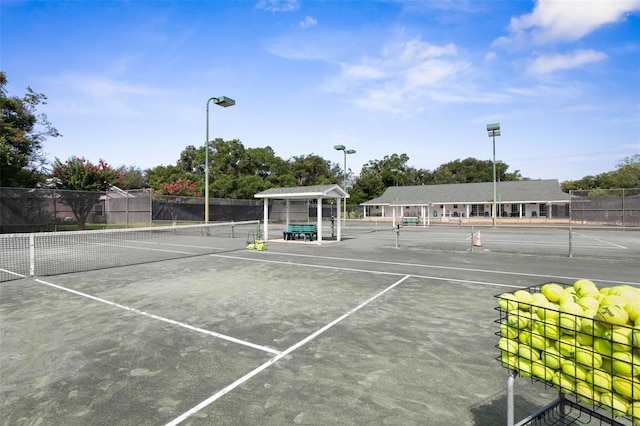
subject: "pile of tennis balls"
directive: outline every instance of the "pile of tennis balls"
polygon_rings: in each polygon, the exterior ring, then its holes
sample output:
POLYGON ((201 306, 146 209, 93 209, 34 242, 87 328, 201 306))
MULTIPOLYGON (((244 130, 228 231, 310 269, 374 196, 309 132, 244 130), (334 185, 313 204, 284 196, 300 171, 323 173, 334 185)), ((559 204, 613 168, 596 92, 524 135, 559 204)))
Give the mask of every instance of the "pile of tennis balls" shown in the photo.
POLYGON ((501 315, 499 347, 503 366, 525 377, 531 377, 548 382, 564 393, 574 395, 584 403, 605 409, 615 416, 631 417, 635 425, 640 425, 640 289, 626 285, 599 288, 592 280, 579 279, 571 286, 552 283, 504 294, 498 296, 501 315))
POLYGON ((267 247, 265 241, 261 240, 257 240, 253 243, 248 244, 247 249, 248 250, 254 250, 263 251, 267 249, 267 247))

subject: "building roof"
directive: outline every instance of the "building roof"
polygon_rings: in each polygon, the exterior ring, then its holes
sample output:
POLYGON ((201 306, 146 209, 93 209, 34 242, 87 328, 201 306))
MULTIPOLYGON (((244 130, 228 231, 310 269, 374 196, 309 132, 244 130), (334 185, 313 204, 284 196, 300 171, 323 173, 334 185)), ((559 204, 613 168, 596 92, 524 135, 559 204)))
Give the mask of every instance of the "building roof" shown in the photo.
MULTIPOLYGON (((382 205, 409 205, 416 206, 434 204, 484 204, 493 202, 493 182, 432 185, 408 186, 391 186, 379 197, 360 204, 369 206, 382 205)), ((500 182, 496 184, 497 200, 502 203, 536 203, 569 202, 569 194, 562 192, 559 182, 553 178, 548 180, 514 181, 500 182)))
POLYGON ((348 198, 349 194, 338 185, 334 184, 332 185, 323 185, 307 186, 291 187, 271 188, 254 195, 255 198, 289 199, 305 199, 328 198, 348 198))

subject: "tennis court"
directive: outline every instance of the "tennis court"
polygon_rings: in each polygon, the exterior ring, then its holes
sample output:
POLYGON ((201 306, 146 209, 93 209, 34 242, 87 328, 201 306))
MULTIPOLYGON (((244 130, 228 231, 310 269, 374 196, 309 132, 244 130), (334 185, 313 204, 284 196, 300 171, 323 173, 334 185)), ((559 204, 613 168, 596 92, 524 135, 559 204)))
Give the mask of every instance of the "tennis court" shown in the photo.
MULTIPOLYGON (((4 274, 16 278, 0 284, 2 408, 1 424, 132 425, 344 424, 487 425, 505 424, 507 371, 497 363, 495 294, 550 281, 570 282, 584 276, 602 285, 640 284, 637 257, 570 257, 545 254, 524 256, 495 249, 499 235, 482 230, 484 252, 472 252, 471 228, 395 228, 347 223, 343 241, 316 243, 269 241, 267 252, 245 250, 251 230, 169 238, 159 247, 121 251, 128 258, 151 251, 153 262, 114 267, 111 260, 101 269, 22 278, 24 272, 7 270, 21 262, 1 263, 4 274)), ((520 419, 555 398, 557 393, 520 378, 516 384, 516 416, 520 419)), ((105 243, 104 238, 93 245, 59 248, 53 256, 59 264, 69 264, 88 251, 135 245, 131 242, 105 243)))

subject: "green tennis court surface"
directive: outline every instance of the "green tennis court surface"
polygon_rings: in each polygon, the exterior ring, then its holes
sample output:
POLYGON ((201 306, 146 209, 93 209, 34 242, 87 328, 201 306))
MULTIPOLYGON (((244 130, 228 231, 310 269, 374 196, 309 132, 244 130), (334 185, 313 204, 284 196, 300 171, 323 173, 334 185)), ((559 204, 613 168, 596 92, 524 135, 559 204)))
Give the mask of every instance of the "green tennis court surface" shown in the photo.
MULTIPOLYGON (((505 425, 507 371, 497 363, 495 294, 550 281, 570 282, 584 276, 604 285, 619 283, 640 284, 636 259, 578 257, 470 252, 470 229, 438 233, 439 229, 402 229, 397 241, 395 230, 378 231, 346 225, 344 241, 319 244, 270 241, 266 252, 246 251, 246 235, 187 243, 209 247, 205 254, 134 265, 7 281, 0 284, 2 406, 0 412, 1 424, 130 425, 255 425, 310 424, 505 425), (420 235, 453 240, 461 249, 428 249, 420 235)), ((516 380, 516 418, 522 418, 555 398, 558 394, 526 379, 516 380)), ((484 247, 492 240, 483 232, 484 247)))

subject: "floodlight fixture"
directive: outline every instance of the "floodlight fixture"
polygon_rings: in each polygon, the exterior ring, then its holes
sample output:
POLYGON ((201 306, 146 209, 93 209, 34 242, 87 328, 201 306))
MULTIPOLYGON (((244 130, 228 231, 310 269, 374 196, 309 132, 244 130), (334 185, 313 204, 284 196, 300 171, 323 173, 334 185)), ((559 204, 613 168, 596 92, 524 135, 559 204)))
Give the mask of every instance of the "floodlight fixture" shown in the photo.
POLYGON ((206 129, 205 152, 205 212, 204 217, 205 223, 209 223, 209 160, 208 156, 209 150, 209 105, 212 100, 214 104, 224 107, 234 106, 236 101, 225 96, 221 96, 219 97, 213 97, 209 98, 206 104, 206 129))
POLYGON ((334 145, 334 149, 336 150, 343 151, 347 148, 343 145, 334 145))
POLYGON ((500 129, 500 124, 498 123, 494 123, 492 124, 488 124, 487 127, 487 131, 499 131, 500 129))
POLYGON ((214 99, 214 103, 223 107, 227 107, 235 105, 235 100, 232 99, 225 96, 224 96, 219 97, 214 99))

